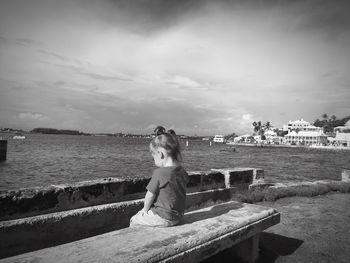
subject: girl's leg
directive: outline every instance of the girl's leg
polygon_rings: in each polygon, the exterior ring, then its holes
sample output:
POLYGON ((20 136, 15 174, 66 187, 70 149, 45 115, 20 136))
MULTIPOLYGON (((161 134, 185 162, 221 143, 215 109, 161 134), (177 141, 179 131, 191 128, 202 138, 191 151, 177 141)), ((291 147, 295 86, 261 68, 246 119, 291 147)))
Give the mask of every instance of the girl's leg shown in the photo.
POLYGON ((130 227, 143 226, 162 227, 168 227, 173 226, 179 223, 179 221, 173 221, 167 220, 163 218, 152 212, 152 210, 150 210, 146 213, 141 211, 139 212, 131 218, 130 223, 130 227))

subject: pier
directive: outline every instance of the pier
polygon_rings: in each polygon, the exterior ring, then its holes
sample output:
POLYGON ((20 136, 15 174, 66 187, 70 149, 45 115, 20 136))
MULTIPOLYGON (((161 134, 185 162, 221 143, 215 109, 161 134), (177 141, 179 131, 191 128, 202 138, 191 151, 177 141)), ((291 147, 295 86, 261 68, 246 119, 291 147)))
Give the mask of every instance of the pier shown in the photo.
MULTIPOLYGON (((29 260, 39 256, 47 259, 62 249, 71 251, 61 259, 66 261, 70 255, 76 257, 69 260, 74 261, 82 255, 79 249, 82 245, 89 251, 94 247, 126 235, 134 236, 139 234, 128 229, 130 217, 142 208, 145 189, 149 178, 127 179, 108 178, 101 180, 87 181, 69 185, 59 185, 1 192, 0 197, 1 212, 0 219, 0 257, 5 262, 15 262, 19 260, 29 260)), ((266 200, 274 200, 288 196, 312 196, 326 193, 330 191, 350 192, 350 182, 347 170, 342 175, 342 181, 320 181, 283 184, 279 183, 266 183, 263 169, 235 167, 235 168, 214 169, 207 171, 190 171, 187 195, 186 214, 190 221, 173 229, 179 236, 183 235, 190 239, 189 230, 193 235, 193 243, 179 242, 173 250, 153 250, 152 243, 166 242, 169 238, 165 231, 153 238, 143 251, 151 258, 155 255, 168 262, 183 260, 189 262, 193 259, 200 261, 227 248, 228 243, 237 254, 248 250, 249 260, 253 261, 257 258, 258 236, 261 231, 279 222, 279 212, 274 210, 246 204, 266 200), (209 230, 224 222, 221 226, 224 232, 212 240, 209 231, 196 236, 192 230, 200 227, 203 222, 209 230), (201 214, 196 220, 192 220, 192 213, 201 214), (238 218, 231 227, 232 218, 238 218), (206 243, 208 237, 212 242, 206 243)), ((121 247, 117 246, 107 253, 118 251, 122 257, 128 254, 121 247)), ((94 253, 90 256, 98 256, 101 261, 108 261, 108 255, 94 253)))
POLYGON ((7 140, 2 140, 1 138, 0 143, 0 162, 2 161, 6 161, 7 155, 7 140))

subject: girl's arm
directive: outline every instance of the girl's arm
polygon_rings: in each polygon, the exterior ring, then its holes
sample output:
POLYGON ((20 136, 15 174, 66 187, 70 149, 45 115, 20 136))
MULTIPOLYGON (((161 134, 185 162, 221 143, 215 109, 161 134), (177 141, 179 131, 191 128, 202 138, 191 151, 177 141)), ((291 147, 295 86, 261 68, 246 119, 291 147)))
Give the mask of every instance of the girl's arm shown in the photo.
POLYGON ((147 192, 144 199, 144 206, 143 211, 146 212, 150 209, 156 196, 156 195, 149 191, 147 191, 147 192))

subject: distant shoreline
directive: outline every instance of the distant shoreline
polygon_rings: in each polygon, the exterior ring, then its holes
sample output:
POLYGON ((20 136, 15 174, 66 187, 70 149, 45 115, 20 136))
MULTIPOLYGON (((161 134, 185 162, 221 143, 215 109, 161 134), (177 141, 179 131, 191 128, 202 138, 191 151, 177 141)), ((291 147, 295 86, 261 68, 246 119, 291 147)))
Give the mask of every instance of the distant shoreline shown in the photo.
POLYGON ((310 146, 310 148, 317 149, 332 150, 350 150, 350 147, 340 146, 310 146))
POLYGON ((260 148, 269 147, 277 147, 296 148, 303 148, 312 149, 331 150, 350 150, 350 147, 340 146, 320 146, 316 145, 312 146, 300 145, 296 145, 278 144, 258 144, 240 143, 228 143, 225 145, 235 146, 239 146, 258 147, 262 147, 260 148))

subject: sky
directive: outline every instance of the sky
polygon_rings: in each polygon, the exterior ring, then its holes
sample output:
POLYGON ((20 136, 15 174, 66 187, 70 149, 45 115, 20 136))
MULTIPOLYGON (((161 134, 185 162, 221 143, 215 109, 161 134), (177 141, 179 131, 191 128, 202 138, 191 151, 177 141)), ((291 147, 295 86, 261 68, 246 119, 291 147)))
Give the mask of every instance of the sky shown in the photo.
POLYGON ((279 128, 290 120, 304 119, 312 123, 324 113, 342 118, 350 115, 350 1, 312 0, 281 1, 275 0, 254 1, 248 0, 187 1, 157 0, 26 0, 0 0, 0 128, 9 127, 30 130, 37 127, 72 129, 87 132, 126 132, 149 135, 158 124, 173 129, 179 134, 195 135, 208 135, 253 132, 252 121, 270 122, 274 127, 279 128))

